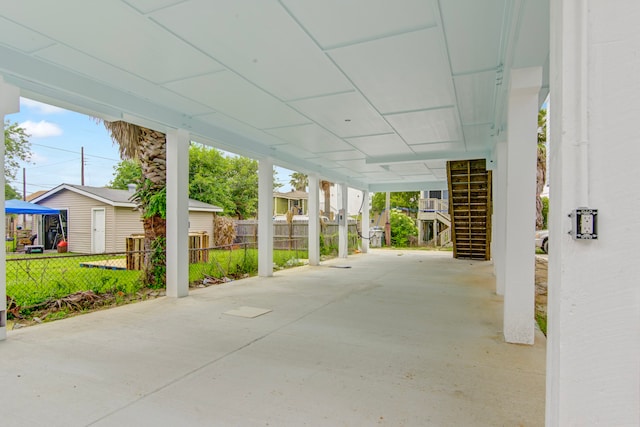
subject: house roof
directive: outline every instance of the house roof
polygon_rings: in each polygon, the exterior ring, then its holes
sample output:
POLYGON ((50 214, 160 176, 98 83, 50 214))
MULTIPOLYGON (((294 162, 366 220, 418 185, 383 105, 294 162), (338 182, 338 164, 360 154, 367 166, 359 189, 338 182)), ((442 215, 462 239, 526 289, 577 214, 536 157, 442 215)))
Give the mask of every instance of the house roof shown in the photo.
MULTIPOLYGON (((136 206, 130 199, 133 193, 127 190, 114 189, 103 187, 97 187, 68 184, 63 183, 39 196, 34 198, 32 202, 38 204, 45 203, 48 198, 64 190, 67 190, 91 198, 115 207, 128 207, 135 208, 136 206)), ((191 199, 189 199, 189 211, 216 212, 221 212, 224 210, 217 206, 191 199)))
POLYGON ((285 193, 278 192, 274 192, 274 197, 282 198, 292 200, 308 199, 308 193, 303 191, 292 190, 292 191, 285 193))
POLYGON ((26 196, 26 201, 30 202, 34 199, 46 193, 48 191, 46 190, 40 190, 26 196))

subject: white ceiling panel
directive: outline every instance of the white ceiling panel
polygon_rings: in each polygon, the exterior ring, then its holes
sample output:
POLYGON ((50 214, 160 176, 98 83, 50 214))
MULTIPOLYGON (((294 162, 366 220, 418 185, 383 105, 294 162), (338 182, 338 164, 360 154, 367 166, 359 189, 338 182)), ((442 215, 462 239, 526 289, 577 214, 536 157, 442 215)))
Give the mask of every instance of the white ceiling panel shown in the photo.
POLYGON ((332 50, 329 54, 380 113, 404 112, 454 104, 453 89, 446 52, 442 44, 438 29, 429 29, 332 50))
POLYGON ((285 127, 274 129, 270 129, 265 131, 283 140, 307 150, 313 153, 319 153, 352 149, 352 147, 339 138, 328 132, 322 128, 315 124, 305 124, 305 125, 285 127))
POLYGON ((126 4, 119 2, 112 2, 76 0, 66 0, 63 8, 71 13, 60 14, 61 5, 57 2, 23 2, 29 5, 19 5, 15 2, 3 2, 2 14, 18 20, 28 19, 38 32, 103 61, 117 64, 117 67, 156 83, 172 80, 188 75, 196 75, 221 69, 220 64, 158 27, 126 4), (131 32, 122 29, 136 29, 131 32), (84 17, 78 20, 79 15, 84 17))
POLYGON ((464 126, 463 131, 465 135, 466 145, 467 150, 471 151, 475 151, 485 149, 485 148, 489 142, 494 140, 493 133, 490 125, 476 125, 472 126, 464 126))
POLYGON ((322 157, 326 159, 335 161, 338 160, 346 160, 365 159, 366 155, 362 153, 362 152, 358 150, 353 149, 351 150, 335 152, 322 153, 322 157))
POLYGON ((121 0, 130 5, 142 13, 145 14, 168 7, 169 6, 174 5, 178 3, 184 2, 186 0, 121 0))
POLYGON ((439 169, 432 169, 432 172, 435 178, 440 179, 447 179, 447 175, 446 168, 443 168, 439 169))
POLYGON ((353 171, 347 168, 341 167, 337 167, 339 168, 335 168, 331 169, 331 172, 335 173, 339 173, 341 175, 345 177, 358 179, 364 176, 363 174, 353 171))
POLYGON ((402 181, 403 177, 391 172, 366 172, 361 174, 362 176, 374 183, 383 182, 393 182, 402 181))
POLYGON ((306 99, 289 103, 290 105, 324 127, 341 137, 345 137, 392 132, 393 130, 389 125, 369 103, 358 92, 340 94, 306 99))
POLYGON ((419 153, 432 153, 437 154, 442 151, 450 152, 453 151, 465 151, 465 144, 461 140, 456 142, 435 143, 427 144, 420 144, 412 145, 411 148, 414 152, 419 153))
POLYGON ((409 145, 418 144, 461 140, 462 136, 459 130, 457 111, 454 107, 390 115, 384 116, 388 121, 400 135, 409 145))
POLYGON ((360 173, 365 172, 377 172, 384 171, 380 165, 374 164, 367 164, 365 159, 359 159, 355 160, 343 160, 335 162, 342 166, 360 173))
POLYGON ((325 0, 321 1, 313 0, 283 0, 284 5, 308 31, 322 48, 326 48, 369 40, 385 36, 394 35, 402 32, 436 25, 437 21, 434 15, 434 0, 396 0, 392 1, 384 0, 325 0))
POLYGON ((277 145, 272 148, 276 151, 274 152, 280 152, 288 154, 286 155, 291 155, 302 159, 306 159, 315 158, 316 156, 315 154, 296 145, 292 144, 284 144, 282 145, 277 145))
POLYGON ((497 75, 495 71, 488 71, 480 73, 470 74, 455 77, 454 82, 458 96, 458 106, 460 111, 461 119, 463 124, 471 124, 488 123, 492 121, 495 113, 494 104, 496 89, 497 75))
POLYGON ((432 174, 400 174, 400 175, 405 181, 416 182, 425 182, 440 181, 432 174))
POLYGON ((446 160, 428 160, 424 162, 429 169, 433 171, 433 170, 438 169, 446 169, 446 160))
MULTIPOLYGON (((245 136, 252 139, 261 141, 261 143, 270 148, 274 146, 286 144, 286 142, 272 135, 268 134, 263 131, 225 115, 221 113, 214 113, 212 114, 198 116, 197 119, 217 127, 219 127, 240 133, 245 136)), ((227 151, 237 152, 227 148, 227 151)))
POLYGON ((0 43, 10 47, 28 52, 32 52, 53 44, 53 40, 52 40, 26 28, 0 17, 0 43))
POLYGON ((286 105, 281 103, 275 98, 255 87, 245 80, 227 71, 223 71, 182 80, 165 84, 166 87, 181 95, 192 99, 260 129, 282 126, 286 126, 308 122, 308 120, 286 105))
MULTIPOLYGON (((79 0, 31 1, 0 0, 0 78, 32 97, 100 117, 120 117, 164 131, 177 128, 189 130, 195 139, 228 151, 260 159, 268 157, 288 169, 300 168, 358 188, 417 188, 431 176, 421 169, 419 158, 442 180, 446 159, 488 155, 495 145, 495 130, 506 127, 507 87, 513 67, 538 66, 543 69, 543 82, 549 82, 549 0, 510 1, 506 0, 129 0, 95 1, 79 0)), ((548 85, 539 92, 542 100, 548 91, 548 85)))
POLYGON ((80 73, 108 84, 112 84, 111 80, 117 75, 119 86, 128 91, 135 91, 138 95, 159 103, 170 105, 174 109, 188 115, 202 114, 211 111, 211 108, 183 97, 167 89, 159 87, 139 77, 113 67, 109 64, 62 45, 57 44, 39 51, 34 55, 51 62, 63 64, 64 67, 75 73, 80 73))
POLYGON ((154 20, 243 76, 281 99, 288 100, 328 93, 335 93, 353 89, 351 85, 339 71, 278 2, 258 0, 228 1, 195 0, 164 9, 152 15, 154 20))
POLYGON ((363 137, 351 138, 347 139, 349 143, 368 156, 375 157, 393 154, 409 154, 413 152, 397 134, 390 134, 388 135, 379 135, 363 137))
POLYGON ((500 64, 501 42, 507 0, 456 0, 439 2, 442 14, 443 25, 451 61, 451 67, 454 74, 464 73, 472 71, 480 71, 495 68, 500 64))
POLYGON ((417 162, 415 163, 392 164, 388 165, 388 170, 400 175, 423 174, 431 174, 431 172, 424 162, 417 162))

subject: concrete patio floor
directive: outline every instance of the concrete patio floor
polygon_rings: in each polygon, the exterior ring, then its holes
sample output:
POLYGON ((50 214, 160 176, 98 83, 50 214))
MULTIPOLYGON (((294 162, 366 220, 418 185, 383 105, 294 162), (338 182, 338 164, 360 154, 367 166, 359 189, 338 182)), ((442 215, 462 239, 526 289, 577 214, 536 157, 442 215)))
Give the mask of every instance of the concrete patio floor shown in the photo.
POLYGON ((304 267, 276 272, 274 278, 252 278, 194 291, 183 299, 162 298, 13 331, 0 343, 1 425, 22 426, 305 426, 540 426, 544 424, 545 338, 538 330, 534 347, 506 344, 501 337, 502 298, 495 295, 491 263, 453 260, 450 252, 372 250, 369 254, 328 261, 317 267, 304 267), (231 316, 223 313, 244 306, 274 310, 256 318, 231 316))

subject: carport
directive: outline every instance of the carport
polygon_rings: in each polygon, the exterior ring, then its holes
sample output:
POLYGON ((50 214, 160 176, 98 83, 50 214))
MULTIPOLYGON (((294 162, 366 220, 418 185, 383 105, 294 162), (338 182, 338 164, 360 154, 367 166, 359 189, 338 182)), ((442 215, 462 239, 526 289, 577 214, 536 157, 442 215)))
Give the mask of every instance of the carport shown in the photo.
MULTIPOLYGON (((193 0, 85 2, 77 0, 17 2, 2 0, 0 4, 0 117, 18 110, 20 95, 110 120, 124 120, 167 134, 167 272, 168 284, 163 319, 170 319, 176 307, 199 303, 198 297, 178 299, 187 295, 187 218, 188 144, 193 140, 259 160, 260 281, 273 277, 271 222, 273 164, 309 174, 309 194, 317 194, 320 179, 336 183, 344 207, 348 186, 361 190, 365 201, 371 192, 444 188, 446 160, 483 158, 494 172, 493 262, 496 294, 504 296, 500 341, 536 346, 533 305, 535 163, 537 111, 551 94, 549 312, 546 381, 546 425, 636 425, 640 423, 640 304, 637 285, 640 269, 637 259, 638 226, 637 159, 640 154, 638 58, 640 6, 636 0, 601 2, 589 0, 504 0, 300 1, 288 0, 219 2, 193 0), (578 240, 574 213, 582 208, 598 209, 597 240, 578 240)), ((159 368, 177 380, 183 361, 175 357, 159 368)), ((0 285, 0 339, 6 336, 5 288, 0 285)), ((319 198, 309 197, 310 224, 316 224, 319 198)), ((165 336, 160 328, 146 350, 157 350, 165 336)), ((319 266, 318 249, 310 247, 310 272, 319 266)), ((346 257, 346 225, 341 228, 341 257, 346 257)), ((318 227, 310 226, 309 241, 318 241, 318 227)), ((424 282, 435 271, 423 269, 418 276, 424 282)), ((246 361, 253 370, 260 365, 260 356, 246 361)), ((461 345, 471 337, 452 334, 461 345)), ((501 400, 486 403, 494 407, 510 404, 501 400)), ((400 260, 384 259, 390 269, 400 260)), ((11 337, 0 345, 13 347, 11 337)), ((191 414, 185 405, 178 412, 191 414)), ((368 225, 368 209, 362 217, 368 225)))

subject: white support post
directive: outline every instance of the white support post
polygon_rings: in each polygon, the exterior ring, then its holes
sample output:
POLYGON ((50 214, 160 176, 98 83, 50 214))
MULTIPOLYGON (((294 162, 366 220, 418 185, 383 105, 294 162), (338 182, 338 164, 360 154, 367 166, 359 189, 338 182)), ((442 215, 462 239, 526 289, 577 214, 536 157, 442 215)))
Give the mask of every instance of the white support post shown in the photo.
POLYGON ((168 132, 166 136, 166 181, 167 216, 166 233, 166 296, 171 297, 183 297, 188 295, 189 285, 189 242, 188 238, 189 220, 188 199, 189 157, 190 134, 187 130, 179 129, 168 132))
POLYGON ((259 162, 259 169, 258 173, 259 177, 258 214, 258 275, 261 277, 269 277, 273 276, 273 181, 273 163, 271 159, 261 159, 259 162))
POLYGON ((638 160, 640 156, 638 113, 640 109, 640 85, 638 80, 640 35, 640 3, 635 0, 623 0, 612 2, 566 0, 551 1, 550 108, 550 168, 549 251, 546 422, 546 426, 640 426, 640 267, 638 245, 640 234, 638 215, 640 209, 638 160), (568 215, 579 207, 598 209, 596 224, 597 240, 574 240, 568 233, 573 227, 568 215))
POLYGON ((423 245, 424 241, 423 234, 424 236, 424 222, 426 221, 420 220, 417 221, 418 233, 418 245, 421 246, 423 245))
POLYGON ((361 231, 362 237, 361 242, 361 253, 368 253, 370 241, 369 239, 370 235, 370 211, 369 207, 370 197, 369 191, 363 189, 362 193, 363 201, 361 224, 361 231))
MULTIPOLYGON (((20 95, 18 87, 13 86, 5 83, 0 74, 0 120, 4 126, 4 121, 5 115, 15 113, 19 111, 19 99, 20 95)), ((0 340, 5 340, 7 335, 6 276, 6 254, 3 249, 0 253, 0 340)), ((2 173, 0 173, 0 192, 1 200, 5 201, 5 177, 4 173, 5 165, 4 161, 5 153, 5 143, 4 138, 0 144, 0 161, 2 165, 2 173)), ((5 225, 5 212, 3 208, 0 213, 0 223, 5 225)))
POLYGON ((308 179, 309 190, 308 197, 308 252, 309 264, 313 266, 319 265, 320 259, 320 246, 319 241, 320 237, 319 216, 319 181, 318 176, 314 174, 309 174, 308 179))
POLYGON ((496 144, 494 155, 495 163, 496 163, 493 178, 494 190, 493 194, 494 218, 492 225, 494 235, 492 240, 493 250, 494 271, 496 278, 496 293, 503 296, 505 292, 505 259, 506 219, 507 175, 507 145, 506 141, 501 141, 496 144))
POLYGON ((542 80, 542 69, 538 67, 515 69, 511 71, 508 112, 507 177, 505 256, 504 339, 509 343, 534 344, 535 322, 534 310, 535 286, 534 280, 535 256, 534 248, 535 228, 536 165, 538 96, 542 80))
POLYGON ((338 184, 339 204, 339 212, 342 213, 342 221, 339 221, 339 252, 338 254, 339 258, 347 258, 348 252, 348 186, 344 183, 338 184))

